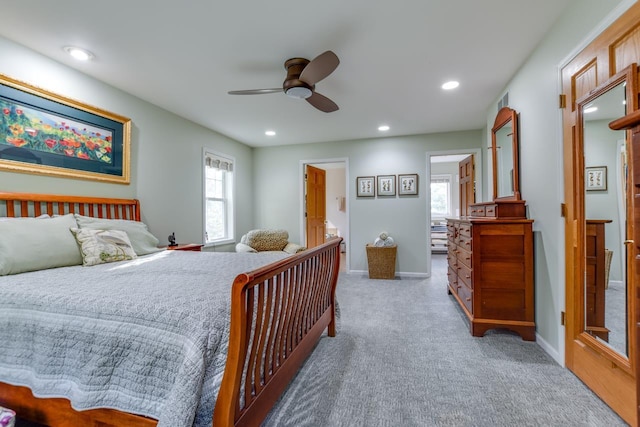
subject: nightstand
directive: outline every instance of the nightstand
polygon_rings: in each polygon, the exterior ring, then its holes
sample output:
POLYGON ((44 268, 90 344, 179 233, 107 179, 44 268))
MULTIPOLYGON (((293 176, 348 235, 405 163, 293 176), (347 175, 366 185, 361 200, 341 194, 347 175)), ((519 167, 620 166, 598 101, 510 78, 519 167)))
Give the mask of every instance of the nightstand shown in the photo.
POLYGON ((201 248, 205 245, 201 244, 189 243, 187 244, 179 244, 175 246, 166 246, 166 249, 170 250, 191 251, 201 251, 201 248))

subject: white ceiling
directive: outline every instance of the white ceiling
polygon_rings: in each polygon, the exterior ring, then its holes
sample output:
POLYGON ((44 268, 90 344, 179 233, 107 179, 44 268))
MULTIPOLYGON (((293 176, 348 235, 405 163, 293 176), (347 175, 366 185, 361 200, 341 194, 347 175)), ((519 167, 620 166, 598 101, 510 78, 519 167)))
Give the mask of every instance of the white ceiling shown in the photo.
POLYGON ((384 136, 480 129, 485 126, 487 109, 564 9, 569 0, 348 0, 302 1, 126 0, 93 1, 81 0, 25 0, 15 1, 1 0, 1 35, 138 97, 251 146, 265 146, 380 137, 377 126, 387 123, 391 128, 384 136), (336 70, 315 88, 338 104, 340 111, 323 114, 303 100, 294 100, 281 93, 247 96, 229 96, 226 91, 280 87, 286 75, 283 64, 286 59, 296 57, 312 58, 327 50, 333 50, 342 61, 336 70), (62 50, 68 44, 92 50, 96 57, 86 64, 74 61, 62 50), (460 80, 460 87, 453 91, 442 91, 441 84, 450 79, 460 80), (268 128, 277 131, 275 138, 263 135, 268 128))

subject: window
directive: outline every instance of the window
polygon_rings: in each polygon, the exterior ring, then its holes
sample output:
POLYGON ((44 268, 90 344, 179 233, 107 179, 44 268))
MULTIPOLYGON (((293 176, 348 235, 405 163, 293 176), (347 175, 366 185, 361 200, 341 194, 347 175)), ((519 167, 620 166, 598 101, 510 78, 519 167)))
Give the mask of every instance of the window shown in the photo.
POLYGON ((431 217, 442 217, 451 216, 451 175, 431 175, 431 182, 430 186, 431 192, 431 217))
POLYGON ((233 197, 234 159, 227 156, 212 152, 204 149, 204 228, 205 232, 204 239, 205 244, 226 242, 234 240, 234 208, 233 197))

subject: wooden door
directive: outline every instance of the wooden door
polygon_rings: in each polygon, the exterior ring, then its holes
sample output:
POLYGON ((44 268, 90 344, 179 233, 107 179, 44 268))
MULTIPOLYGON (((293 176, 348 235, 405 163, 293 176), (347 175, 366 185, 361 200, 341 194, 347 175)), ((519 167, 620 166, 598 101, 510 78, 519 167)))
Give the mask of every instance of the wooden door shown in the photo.
MULTIPOLYGON (((638 96, 636 83, 638 76, 637 69, 632 66, 640 60, 640 54, 636 47, 640 45, 640 3, 636 3, 623 15, 600 35, 562 69, 562 86, 561 107, 563 111, 564 176, 565 182, 565 250, 566 278, 565 365, 628 423, 633 426, 638 426, 637 344, 633 334, 627 332, 628 348, 626 356, 612 349, 600 335, 590 333, 588 326, 585 299, 587 295, 585 280, 588 276, 587 249, 589 243, 587 228, 585 167, 597 165, 587 163, 584 146, 585 138, 585 118, 582 112, 589 99, 612 89, 609 85, 628 69, 627 82, 632 80, 634 93, 627 97, 627 111, 637 110, 638 96)), ((637 307, 632 290, 637 274, 634 259, 638 252, 631 237, 627 237, 626 270, 622 276, 627 284, 627 308, 629 325, 637 316, 637 307)), ((634 200, 629 189, 621 197, 626 200, 626 236, 630 236, 637 227, 633 219, 634 200)), ((629 146, 630 139, 627 133, 626 158, 630 158, 629 146)), ((617 177, 610 175, 610 182, 617 177)), ((625 256, 624 252, 619 252, 619 256, 625 256)))
POLYGON ((305 178, 306 209, 305 213, 306 217, 306 247, 311 248, 317 246, 325 242, 326 203, 326 171, 307 164, 305 178))
POLYGON ((467 216, 467 209, 469 205, 475 203, 475 175, 474 156, 470 155, 464 159, 459 164, 460 198, 460 216, 467 216))

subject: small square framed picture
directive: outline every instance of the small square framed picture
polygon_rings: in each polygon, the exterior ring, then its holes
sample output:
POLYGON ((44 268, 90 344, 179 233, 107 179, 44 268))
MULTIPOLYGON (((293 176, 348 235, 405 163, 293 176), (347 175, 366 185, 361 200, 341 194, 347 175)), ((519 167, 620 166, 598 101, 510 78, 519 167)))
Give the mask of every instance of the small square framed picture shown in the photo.
POLYGON ((396 175, 378 175, 377 178, 377 196, 396 196, 396 175))
POLYGON ((418 174, 398 174, 399 187, 398 194, 402 196, 403 195, 418 195, 418 174))
POLYGON ((375 178, 372 176, 364 176, 362 177, 357 177, 356 180, 357 191, 356 193, 357 197, 375 197, 375 178))
POLYGON ((607 191, 607 166, 599 166, 597 167, 585 167, 585 187, 587 191, 607 191))

